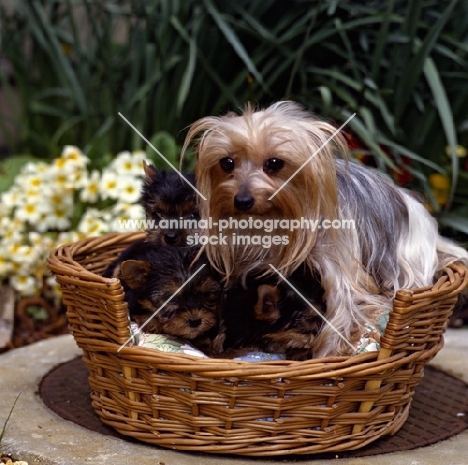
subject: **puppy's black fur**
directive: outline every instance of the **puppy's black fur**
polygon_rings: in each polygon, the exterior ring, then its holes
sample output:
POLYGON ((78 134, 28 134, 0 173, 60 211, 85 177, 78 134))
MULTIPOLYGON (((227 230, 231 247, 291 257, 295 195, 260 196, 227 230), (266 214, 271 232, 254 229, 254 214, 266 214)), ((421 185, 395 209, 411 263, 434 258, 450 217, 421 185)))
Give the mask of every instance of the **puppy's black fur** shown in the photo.
POLYGON ((145 324, 144 332, 165 334, 178 337, 188 341, 206 353, 211 353, 213 342, 218 333, 218 309, 222 290, 219 277, 210 267, 205 257, 201 257, 196 263, 192 264, 198 250, 192 248, 143 246, 139 244, 131 250, 127 249, 121 264, 119 277, 124 286, 130 318, 141 326, 145 324))
MULTIPOLYGON (((157 170, 154 166, 144 163, 145 177, 141 195, 141 203, 145 210, 147 221, 151 221, 153 225, 148 224, 147 233, 148 241, 156 244, 181 247, 188 246, 187 237, 198 231, 195 222, 199 220, 198 210, 195 191, 179 174, 173 171, 165 171, 157 170), (190 220, 191 224, 187 224, 188 227, 179 227, 180 222, 190 220), (169 227, 166 223, 177 220, 178 225, 169 227)), ((194 174, 183 173, 185 177, 193 186, 196 182, 194 174)))
POLYGON ((287 283, 278 281, 273 278, 248 278, 246 288, 236 286, 226 291, 222 313, 222 324, 225 333, 224 350, 229 351, 245 348, 273 353, 284 353, 288 359, 301 360, 312 358, 312 342, 322 327, 323 321, 319 314, 325 314, 325 305, 323 301, 323 290, 320 285, 320 280, 299 269, 294 272, 287 280, 313 305, 314 309, 305 302, 287 283))

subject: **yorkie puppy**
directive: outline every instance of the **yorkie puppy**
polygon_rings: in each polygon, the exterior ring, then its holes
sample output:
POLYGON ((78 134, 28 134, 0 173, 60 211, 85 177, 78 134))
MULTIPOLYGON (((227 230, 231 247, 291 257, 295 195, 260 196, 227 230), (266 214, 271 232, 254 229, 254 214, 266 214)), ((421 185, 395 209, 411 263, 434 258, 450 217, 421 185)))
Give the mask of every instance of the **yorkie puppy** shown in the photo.
POLYGON ((290 287, 288 283, 280 282, 274 286, 268 284, 259 286, 257 303, 254 307, 254 316, 258 323, 256 329, 254 338, 263 351, 270 353, 285 353, 288 359, 297 360, 305 360, 313 357, 314 342, 324 322, 322 315, 325 315, 325 305, 323 301, 323 291, 318 280, 313 279, 303 280, 302 284, 307 283, 307 288, 297 283, 297 270, 288 280, 300 293, 290 287), (307 302, 302 298, 306 298, 307 302))
POLYGON ((131 259, 128 258, 121 263, 119 278, 123 282, 130 318, 140 326, 145 325, 144 332, 159 333, 177 337, 190 342, 197 348, 208 354, 213 350, 214 341, 218 333, 218 311, 222 290, 219 278, 212 270, 203 256, 193 264, 192 263, 198 252, 195 248, 151 247, 138 250, 131 259))
MULTIPOLYGON (((145 239, 138 240, 121 253, 119 257, 111 263, 103 273, 103 277, 117 277, 120 272, 120 263, 135 255, 145 251, 147 247, 160 246, 188 247, 187 237, 194 235, 198 230, 198 224, 199 216, 195 192, 191 186, 187 183, 175 172, 158 171, 154 166, 143 161, 145 177, 140 200, 146 214, 147 226, 145 239)), ((183 174, 193 185, 195 182, 195 175, 187 173, 183 174)))
POLYGON ((256 112, 249 104, 240 116, 204 117, 191 126, 185 142, 183 152, 196 136, 201 135, 197 146, 198 158, 196 170, 197 188, 208 200, 199 199, 201 219, 212 220, 211 227, 202 233, 209 236, 219 235, 219 221, 231 218, 244 221, 248 228, 231 229, 223 242, 209 241, 203 248, 213 266, 224 274, 226 280, 243 283, 249 274, 274 274, 271 264, 287 277, 302 263, 307 264, 312 273, 320 275, 327 309, 326 316, 330 324, 325 324, 313 343, 313 352, 315 357, 352 353, 354 349, 352 342, 378 309, 391 307, 396 289, 430 286, 440 271, 450 263, 459 260, 468 265, 468 254, 466 250, 439 236, 436 221, 414 195, 394 185, 382 176, 366 167, 339 158, 347 158, 348 149, 344 137, 339 134, 332 138, 336 130, 332 125, 317 119, 293 102, 283 101, 256 112), (257 220, 277 220, 275 233, 280 233, 279 239, 271 242, 268 234, 252 226, 257 220), (282 226, 281 219, 300 221, 301 228, 282 226), (238 234, 251 237, 252 241, 238 241, 238 234), (333 220, 341 225, 339 229, 329 228, 333 220))
MULTIPOLYGON (((165 245, 181 247, 191 245, 187 243, 187 236, 193 236, 198 230, 198 224, 199 216, 195 190, 175 171, 159 171, 152 165, 144 162, 145 177, 141 197, 141 203, 145 210, 148 227, 146 232, 148 241, 160 245, 165 245)), ((195 175, 187 173, 183 174, 191 184, 195 185, 195 175)))
POLYGON ((236 286, 227 290, 222 312, 224 336, 224 348, 228 353, 236 349, 260 350, 268 353, 285 354, 287 359, 296 360, 302 360, 312 358, 313 354, 313 343, 323 323, 323 315, 325 311, 325 305, 323 301, 323 291, 318 280, 296 270, 288 280, 296 290, 294 290, 286 283, 273 278, 248 279, 246 288, 236 286), (239 319, 239 312, 243 313, 239 319))

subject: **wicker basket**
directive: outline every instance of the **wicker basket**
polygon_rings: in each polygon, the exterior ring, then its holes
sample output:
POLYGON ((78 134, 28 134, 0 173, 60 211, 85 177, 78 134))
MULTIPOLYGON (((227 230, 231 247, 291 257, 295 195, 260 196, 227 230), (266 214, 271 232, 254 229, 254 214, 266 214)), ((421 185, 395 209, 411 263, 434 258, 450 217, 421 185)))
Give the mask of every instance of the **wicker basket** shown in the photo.
POLYGON ((60 284, 72 334, 84 354, 83 359, 89 371, 92 406, 103 422, 121 433, 146 442, 173 449, 258 456, 272 456, 288 454, 306 454, 357 449, 383 436, 396 433, 406 420, 415 388, 422 379, 424 366, 443 346, 443 334, 458 294, 468 283, 468 270, 456 264, 447 269, 445 275, 432 287, 397 292, 387 328, 381 343, 381 351, 350 357, 333 357, 303 361, 275 361, 255 363, 240 361, 196 358, 188 355, 165 353, 152 349, 127 346, 117 352, 129 337, 127 306, 119 279, 102 278, 99 274, 119 252, 144 233, 123 233, 82 240, 55 250, 48 259, 48 265, 60 284))

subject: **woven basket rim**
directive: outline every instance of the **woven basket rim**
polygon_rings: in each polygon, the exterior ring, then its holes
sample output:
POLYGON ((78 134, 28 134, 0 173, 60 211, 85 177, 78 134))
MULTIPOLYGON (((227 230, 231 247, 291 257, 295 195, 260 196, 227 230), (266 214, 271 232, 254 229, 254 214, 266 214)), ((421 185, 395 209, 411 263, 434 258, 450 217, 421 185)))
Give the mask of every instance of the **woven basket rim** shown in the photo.
MULTIPOLYGON (((170 363, 185 361, 193 367, 194 362, 199 365, 208 368, 227 363, 244 371, 243 377, 248 373, 261 372, 263 367, 267 373, 274 367, 285 369, 300 366, 302 371, 309 366, 317 369, 318 365, 325 368, 329 365, 340 365, 345 372, 350 367, 364 363, 362 362, 380 364, 378 351, 354 355, 332 356, 301 361, 287 360, 276 360, 253 362, 220 357, 212 358, 198 357, 190 354, 165 352, 138 346, 123 346, 111 341, 105 342, 97 341, 96 350, 107 352, 116 352, 119 356, 126 358, 136 354, 139 359, 143 356, 153 359, 157 358, 160 365, 162 359, 170 363)), ((69 244, 65 244, 52 251, 47 259, 47 264, 52 273, 59 274, 66 269, 75 272, 75 276, 69 276, 71 282, 75 280, 81 281, 91 278, 94 284, 102 284, 105 289, 109 291, 122 289, 119 278, 106 278, 86 270, 80 263, 69 259, 76 253, 84 254, 89 250, 93 250, 97 246, 103 247, 117 243, 123 240, 139 240, 147 235, 143 232, 125 232, 123 233, 109 233, 102 236, 85 238, 69 244)), ((458 262, 447 267, 443 276, 433 285, 422 288, 409 289, 401 289, 396 292, 394 303, 398 300, 404 301, 420 293, 427 293, 427 290, 436 288, 430 295, 436 296, 442 294, 446 294, 449 288, 451 293, 457 295, 460 288, 468 287, 468 269, 458 262), (437 289, 441 282, 446 285, 444 290, 437 289)), ((386 355, 394 362, 404 357, 408 354, 393 354, 386 355)))

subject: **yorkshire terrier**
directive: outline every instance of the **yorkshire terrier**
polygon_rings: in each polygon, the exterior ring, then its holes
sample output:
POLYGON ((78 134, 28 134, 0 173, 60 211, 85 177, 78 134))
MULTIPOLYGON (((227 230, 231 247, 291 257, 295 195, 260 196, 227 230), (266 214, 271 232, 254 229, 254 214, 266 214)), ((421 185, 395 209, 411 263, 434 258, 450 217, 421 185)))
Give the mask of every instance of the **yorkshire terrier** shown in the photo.
POLYGON ((227 353, 237 349, 259 350, 268 353, 285 354, 287 359, 296 360, 308 359, 313 357, 313 343, 323 323, 323 316, 325 312, 325 305, 323 301, 323 293, 319 281, 296 270, 288 280, 297 290, 292 289, 288 284, 275 278, 248 279, 246 288, 236 286, 227 290, 222 314, 224 326, 224 347, 227 353))
POLYGON ((192 263, 198 252, 195 248, 157 247, 149 247, 138 251, 132 257, 121 262, 119 278, 124 286, 126 299, 128 303, 130 319, 140 326, 145 325, 144 332, 164 334, 184 339, 209 355, 212 351, 218 331, 218 310, 222 292, 219 276, 213 272, 206 260, 202 257, 194 263, 192 263), (171 301, 167 302, 172 295, 171 301))
POLYGON ((287 277, 301 264, 305 263, 313 274, 320 275, 326 306, 326 316, 330 324, 325 324, 313 343, 314 357, 351 354, 354 348, 352 341, 378 309, 391 307, 396 290, 404 288, 409 289, 431 285, 443 268, 455 261, 461 261, 468 265, 468 252, 438 234, 437 223, 414 195, 394 185, 381 175, 363 166, 348 160, 348 147, 341 133, 332 138, 337 129, 330 124, 315 118, 296 103, 283 101, 257 111, 249 104, 239 116, 206 117, 194 123, 188 132, 183 151, 200 135, 197 145, 198 160, 195 171, 198 189, 208 200, 199 199, 201 219, 212 219, 212 227, 202 233, 209 236, 219 234, 219 220, 231 217, 238 220, 294 219, 320 222, 338 220, 354 220, 354 227, 335 229, 301 227, 292 231, 282 230, 286 238, 267 247, 261 242, 239 243, 233 232, 255 236, 261 231, 254 229, 231 230, 227 237, 227 245, 208 242, 203 248, 210 262, 229 282, 244 282, 250 274, 274 274, 271 264, 287 277))
MULTIPOLYGON (((161 171, 143 161, 144 165, 145 177, 141 197, 141 203, 145 210, 147 222, 151 221, 154 225, 149 225, 146 232, 148 241, 156 244, 181 247, 188 246, 187 237, 198 231, 197 224, 199 217, 195 190, 175 171, 161 171), (164 219, 167 227, 161 227, 164 219)), ((191 184, 195 184, 195 174, 184 173, 184 175, 191 184)))
MULTIPOLYGON (((145 239, 138 240, 121 253, 119 257, 110 264, 102 275, 106 277, 117 277, 120 272, 120 263, 143 251, 148 247, 161 246, 188 247, 187 237, 195 234, 198 230, 198 224, 199 216, 195 192, 192 187, 188 184, 175 172, 158 171, 154 166, 143 161, 145 176, 141 194, 140 201, 146 213, 147 226, 145 239), (162 221, 166 222, 170 227, 162 227, 162 221)), ((195 175, 187 173, 183 174, 193 185, 195 182, 195 175)))

